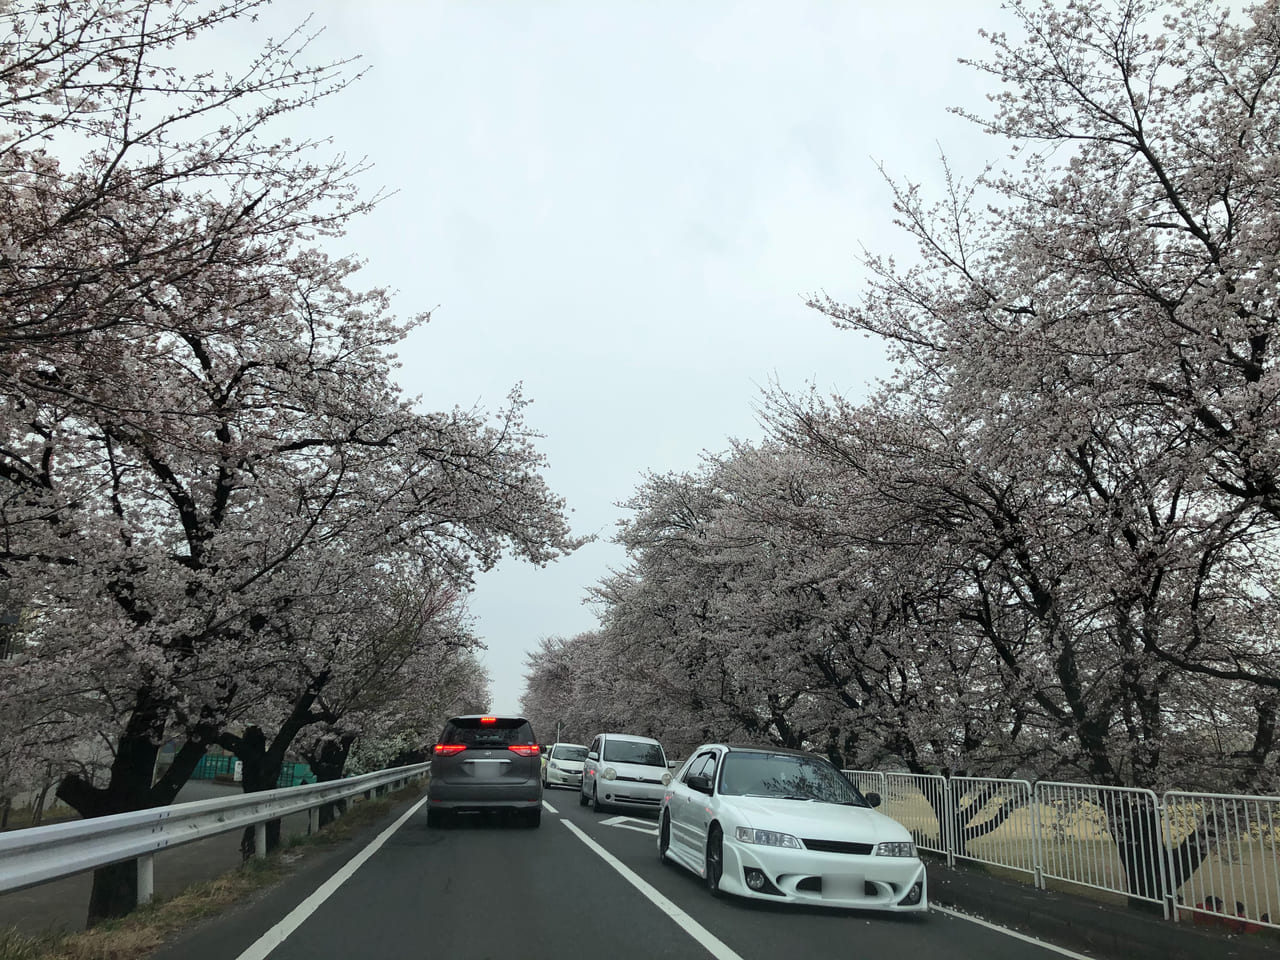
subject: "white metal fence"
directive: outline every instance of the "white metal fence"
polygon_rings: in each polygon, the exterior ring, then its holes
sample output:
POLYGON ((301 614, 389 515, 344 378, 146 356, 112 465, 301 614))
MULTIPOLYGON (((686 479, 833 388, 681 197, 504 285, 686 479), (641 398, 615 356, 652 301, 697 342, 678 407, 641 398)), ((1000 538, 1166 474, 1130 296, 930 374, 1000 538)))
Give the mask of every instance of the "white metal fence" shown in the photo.
POLYGON ((1227 925, 1245 933, 1256 924, 1280 927, 1280 798, 1253 797, 1172 791, 1163 795, 1164 829, 1169 856, 1167 866, 1175 912, 1188 914, 1195 918, 1219 921, 1221 914, 1231 918, 1227 925))
POLYGON ((1280 927, 1280 797, 1241 796, 1170 791, 1161 798, 1149 790, 1057 782, 925 775, 846 770, 846 774, 861 790, 881 793, 881 810, 908 828, 920 849, 946 856, 948 864, 960 859, 976 861, 1028 876, 1041 889, 1051 879, 1161 906, 1166 919, 1206 921, 1239 932, 1280 927))
POLYGON ((256 855, 266 855, 266 823, 295 813, 308 812, 314 818, 320 807, 362 794, 367 795, 395 788, 427 774, 431 764, 423 763, 328 782, 212 799, 0 833, 0 893, 24 888, 114 863, 137 860, 139 904, 149 902, 153 894, 154 855, 161 850, 254 825, 256 855))
POLYGON ((1036 832, 1031 784, 1024 780, 1003 780, 988 778, 955 777, 950 779, 951 826, 950 849, 955 859, 964 859, 987 863, 1036 876, 1035 842, 1036 832))

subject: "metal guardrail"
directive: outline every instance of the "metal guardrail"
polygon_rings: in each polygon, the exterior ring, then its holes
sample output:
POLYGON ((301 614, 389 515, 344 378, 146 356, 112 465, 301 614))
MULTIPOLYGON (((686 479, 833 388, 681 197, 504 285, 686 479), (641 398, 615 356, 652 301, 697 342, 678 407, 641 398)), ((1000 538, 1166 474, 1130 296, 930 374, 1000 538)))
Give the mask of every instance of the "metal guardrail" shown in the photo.
POLYGON ((184 803, 85 820, 71 821, 0 834, 0 893, 28 887, 106 865, 137 859, 138 867, 138 903, 149 903, 154 893, 154 857, 159 851, 254 825, 256 854, 266 856, 266 823, 295 813, 310 812, 312 819, 320 806, 363 794, 370 795, 426 775, 431 764, 423 763, 333 781, 184 803))
POLYGON ((1160 799, 1150 790, 1071 783, 923 775, 844 770, 856 785, 884 782, 882 811, 907 827, 921 849, 945 855, 949 864, 967 859, 1030 875, 1041 890, 1050 879, 1160 905, 1166 918, 1177 922, 1187 918, 1241 932, 1280 928, 1280 798, 1170 791, 1160 799))

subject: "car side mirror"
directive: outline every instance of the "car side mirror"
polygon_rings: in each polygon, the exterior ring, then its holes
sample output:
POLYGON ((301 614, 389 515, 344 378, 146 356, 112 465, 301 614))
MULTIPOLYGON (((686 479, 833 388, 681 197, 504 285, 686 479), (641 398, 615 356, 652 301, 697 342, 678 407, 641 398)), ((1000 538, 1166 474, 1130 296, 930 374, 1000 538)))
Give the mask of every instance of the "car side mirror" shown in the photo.
POLYGON ((864 793, 864 797, 872 808, 880 806, 882 799, 879 793, 873 792, 864 793))
POLYGON ((713 789, 711 778, 704 775, 690 775, 685 782, 690 788, 698 792, 709 795, 711 794, 713 789))
POLYGON ((593 760, 598 760, 599 756, 597 752, 593 751, 589 751, 587 755, 588 759, 593 760))

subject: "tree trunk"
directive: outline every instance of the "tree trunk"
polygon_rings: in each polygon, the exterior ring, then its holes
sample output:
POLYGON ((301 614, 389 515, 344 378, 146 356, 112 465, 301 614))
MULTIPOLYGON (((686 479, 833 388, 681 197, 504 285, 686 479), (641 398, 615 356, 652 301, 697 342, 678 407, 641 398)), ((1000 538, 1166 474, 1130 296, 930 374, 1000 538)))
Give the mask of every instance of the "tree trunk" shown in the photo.
MULTIPOLYGON (((204 740, 189 739, 175 755, 174 762, 162 777, 153 784, 155 762, 164 731, 164 712, 161 703, 144 690, 139 692, 125 729, 117 743, 106 786, 99 787, 77 774, 66 775, 58 784, 56 796, 87 819, 168 805, 188 779, 206 748, 204 740)), ((86 925, 91 927, 105 920, 125 915, 137 907, 136 863, 128 862, 95 869, 86 925)))
MULTIPOLYGON (((332 782, 342 778, 345 766, 354 738, 348 735, 336 740, 326 736, 307 756, 307 760, 317 777, 317 782, 332 782)), ((324 804, 319 809, 318 827, 324 827, 334 820, 335 804, 324 804)))
MULTIPOLYGON (((1105 804, 1109 827, 1124 868, 1131 905, 1149 909, 1151 905, 1138 898, 1160 901, 1164 893, 1161 881, 1162 866, 1161 858, 1167 855, 1158 811, 1147 797, 1125 795, 1105 804)), ((1178 890, 1195 871, 1208 853, 1211 846, 1199 832, 1193 832, 1171 851, 1171 865, 1170 890, 1178 890)))
MULTIPOLYGON (((277 788, 282 768, 284 748, 276 749, 276 743, 268 747, 264 732, 258 726, 249 726, 241 737, 226 735, 220 740, 233 751, 242 764, 242 788, 245 793, 260 792, 277 788)), ((281 841, 281 820, 276 819, 266 822, 266 852, 277 850, 281 841)), ((242 859, 247 861, 256 855, 255 826, 248 826, 243 832, 241 842, 242 859)))

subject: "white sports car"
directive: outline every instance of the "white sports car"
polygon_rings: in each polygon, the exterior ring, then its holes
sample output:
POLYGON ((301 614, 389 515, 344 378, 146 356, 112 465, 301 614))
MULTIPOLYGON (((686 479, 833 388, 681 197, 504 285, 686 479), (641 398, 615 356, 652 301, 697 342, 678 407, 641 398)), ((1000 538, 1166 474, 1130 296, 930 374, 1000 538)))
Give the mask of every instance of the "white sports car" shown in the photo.
POLYGON ((702 877, 713 894, 724 892, 760 899, 835 907, 910 912, 928 910, 925 869, 907 828, 871 808, 880 802, 877 794, 862 795, 827 759, 806 752, 776 748, 708 744, 698 747, 668 787, 660 811, 658 848, 661 859, 674 861, 702 877))

